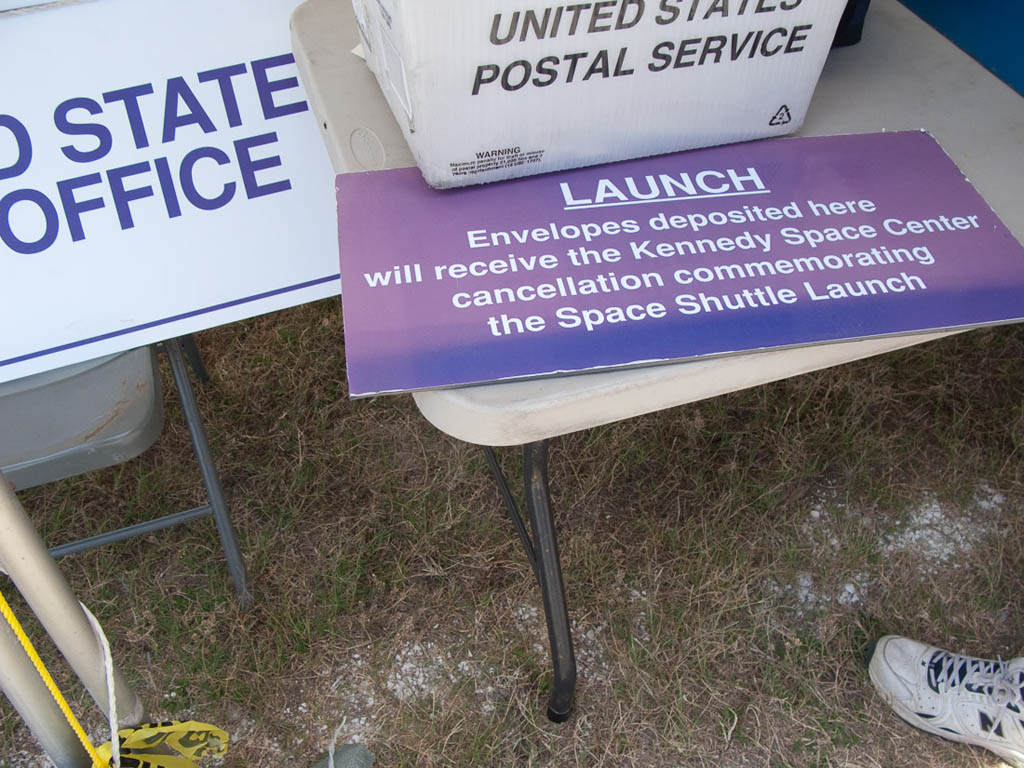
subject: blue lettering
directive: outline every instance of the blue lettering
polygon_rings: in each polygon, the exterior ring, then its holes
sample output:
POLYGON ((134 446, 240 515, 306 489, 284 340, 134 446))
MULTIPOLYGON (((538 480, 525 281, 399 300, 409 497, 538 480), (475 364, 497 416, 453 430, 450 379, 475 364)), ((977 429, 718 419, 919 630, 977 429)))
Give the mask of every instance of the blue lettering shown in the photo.
POLYGON ((85 236, 81 221, 81 213, 105 207, 103 199, 98 197, 79 201, 75 198, 74 191, 79 188, 102 182, 99 172, 57 182, 58 189, 69 231, 73 241, 83 240, 85 236))
POLYGON ((69 121, 68 114, 71 110, 83 109, 92 115, 102 114, 102 105, 91 99, 82 97, 69 99, 59 104, 54 113, 54 126, 62 133, 69 136, 87 135, 95 137, 99 145, 93 150, 80 150, 71 145, 60 147, 63 154, 73 162, 86 163, 101 159, 110 152, 112 145, 112 137, 110 132, 104 125, 96 123, 73 123, 69 121))
POLYGON ((285 179, 263 184, 259 184, 256 179, 256 172, 283 165, 280 156, 276 155, 255 159, 250 155, 251 149, 278 141, 276 131, 264 134, 235 141, 234 145, 246 194, 249 199, 284 191, 291 189, 290 181, 285 179))
POLYGON ((134 223, 131 215, 130 206, 131 201, 153 196, 154 192, 151 186, 137 187, 133 189, 126 189, 124 185, 124 178, 149 171, 149 162, 140 162, 107 171, 108 182, 111 188, 112 197, 120 225, 123 230, 134 227, 134 223))
POLYGON ((123 102, 135 144, 136 148, 140 149, 150 145, 146 133, 138 101, 140 96, 154 93, 153 86, 149 83, 104 93, 103 98, 105 103, 112 103, 118 101, 123 102))
POLYGON ((222 150, 212 147, 202 147, 190 151, 183 159, 180 170, 180 178, 181 186, 187 200, 196 207, 203 210, 214 210, 227 204, 232 198, 235 192, 236 182, 226 182, 223 191, 217 197, 211 198, 203 197, 196 188, 194 178, 194 167, 198 160, 205 158, 213 159, 220 166, 230 164, 230 158, 222 150))
POLYGON ((232 77, 243 74, 248 70, 244 63, 219 68, 198 73, 198 79, 200 83, 214 81, 218 83, 229 127, 237 127, 242 124, 236 96, 231 79, 232 77))
POLYGON ((161 157, 154 160, 154 164, 168 214, 169 218, 175 218, 181 216, 181 210, 174 184, 168 161, 166 157, 161 157))
POLYGON ((290 53, 251 62, 253 75, 262 109, 265 119, 271 119, 308 110, 307 102, 302 101, 281 105, 274 104, 273 92, 299 87, 297 77, 291 77, 270 81, 267 73, 269 69, 294 63, 294 56, 290 53))
POLYGON ((205 133, 210 133, 216 130, 212 121, 201 105, 199 101, 182 77, 175 77, 168 80, 165 98, 164 120, 162 142, 167 143, 174 141, 177 129, 185 125, 198 124, 205 133), (189 111, 182 115, 178 113, 178 101, 183 102, 189 111))
POLYGON ((12 165, 0 169, 0 180, 13 178, 23 173, 29 166, 32 156, 32 147, 29 133, 23 124, 13 116, 0 114, 0 126, 8 129, 12 134, 17 145, 18 153, 17 158, 12 165))
POLYGON ((27 255, 38 253, 52 245, 58 235, 59 223, 57 211, 49 199, 40 191, 29 189, 12 191, 0 200, 0 238, 6 246, 17 253, 27 255), (22 201, 33 203, 41 210, 45 219, 45 231, 39 239, 33 242, 21 240, 12 231, 10 220, 10 213, 13 206, 22 201))

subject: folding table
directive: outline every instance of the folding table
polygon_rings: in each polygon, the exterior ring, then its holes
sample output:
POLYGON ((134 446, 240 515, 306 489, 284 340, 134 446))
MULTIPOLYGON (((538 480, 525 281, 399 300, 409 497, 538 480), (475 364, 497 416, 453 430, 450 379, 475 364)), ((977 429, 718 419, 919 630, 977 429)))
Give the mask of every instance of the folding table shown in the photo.
MULTIPOLYGON (((532 562, 543 596, 555 674, 547 715, 558 722, 570 715, 576 670, 547 479, 549 438, 922 343, 947 334, 928 333, 739 355, 653 367, 415 393, 414 400, 425 417, 439 429, 460 439, 485 446, 503 496, 532 562), (526 504, 533 535, 531 542, 490 446, 523 445, 526 504)), ((799 136, 926 128, 932 133, 1018 239, 1024 239, 1024 99, 894 0, 876 0, 871 6, 861 43, 831 52, 799 136)), ((297 63, 337 173, 408 166, 415 164, 370 72, 351 51, 359 40, 350 5, 346 0, 308 0, 292 16, 292 35, 297 63)))

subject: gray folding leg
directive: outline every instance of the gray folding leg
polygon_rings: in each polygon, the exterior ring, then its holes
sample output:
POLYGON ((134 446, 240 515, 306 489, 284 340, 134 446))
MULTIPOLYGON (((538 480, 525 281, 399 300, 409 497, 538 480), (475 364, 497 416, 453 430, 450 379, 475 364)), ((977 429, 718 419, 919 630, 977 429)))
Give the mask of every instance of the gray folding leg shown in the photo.
POLYGON ((180 338, 182 348, 192 370, 198 380, 201 384, 205 384, 210 378, 204 364, 193 335, 189 334, 180 338))
POLYGON ((251 602, 252 596, 245 566, 237 541, 237 536, 230 517, 201 418, 188 375, 180 339, 171 339, 163 343, 169 359, 173 377, 179 396, 209 499, 209 508, 214 518, 230 572, 242 604, 247 605, 251 602))
POLYGON ((576 677, 576 668, 555 529, 553 523, 547 470, 548 458, 547 440, 524 445, 523 468, 526 503, 532 534, 531 540, 492 448, 485 447, 485 454, 509 514, 526 551, 542 593, 553 666, 553 688, 548 702, 547 717, 554 722, 564 722, 570 716, 576 677))
MULTIPOLYGON (((214 518, 231 575, 243 606, 247 606, 253 601, 245 566, 230 517, 189 377, 185 359, 182 339, 171 339, 161 343, 169 359, 173 378, 182 406, 208 497, 209 504, 73 542, 50 549, 50 554, 55 557, 80 552, 110 543, 159 530, 210 515, 214 518)), ((191 345, 198 362, 193 363, 193 368, 200 377, 206 375, 193 342, 187 339, 183 343, 191 345)))

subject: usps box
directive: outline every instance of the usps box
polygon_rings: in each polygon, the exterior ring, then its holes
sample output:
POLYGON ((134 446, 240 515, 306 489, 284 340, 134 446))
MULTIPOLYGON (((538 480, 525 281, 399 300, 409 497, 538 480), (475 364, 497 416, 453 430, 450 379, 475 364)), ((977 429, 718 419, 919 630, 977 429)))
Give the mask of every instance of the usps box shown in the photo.
POLYGON ((532 0, 352 0, 365 54, 427 182, 438 187, 459 186, 698 147, 791 133, 801 125, 847 0, 600 0, 553 5, 532 0))

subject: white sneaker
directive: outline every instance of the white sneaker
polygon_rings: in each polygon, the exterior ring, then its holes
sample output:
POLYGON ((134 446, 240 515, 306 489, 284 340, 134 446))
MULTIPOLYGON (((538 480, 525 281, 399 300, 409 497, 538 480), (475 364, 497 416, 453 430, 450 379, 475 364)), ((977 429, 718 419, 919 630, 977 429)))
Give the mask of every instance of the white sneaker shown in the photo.
POLYGON ((902 637, 889 635, 879 640, 870 658, 869 675, 878 692, 900 717, 916 728, 947 739, 988 749, 1012 765, 1024 768, 1024 699, 1021 694, 1024 683, 1024 658, 1015 658, 1006 663, 958 655, 902 637))

